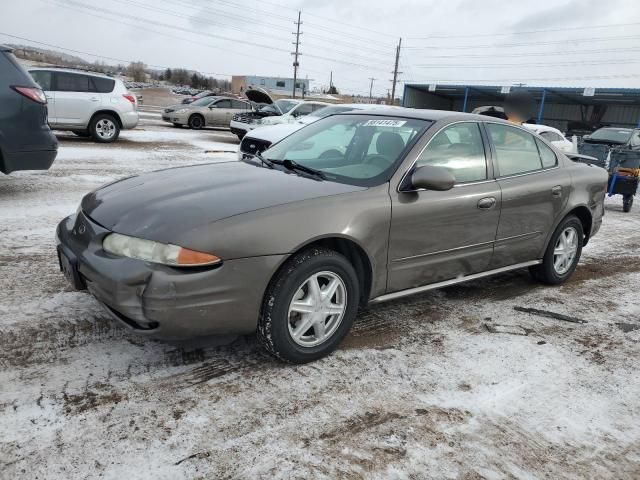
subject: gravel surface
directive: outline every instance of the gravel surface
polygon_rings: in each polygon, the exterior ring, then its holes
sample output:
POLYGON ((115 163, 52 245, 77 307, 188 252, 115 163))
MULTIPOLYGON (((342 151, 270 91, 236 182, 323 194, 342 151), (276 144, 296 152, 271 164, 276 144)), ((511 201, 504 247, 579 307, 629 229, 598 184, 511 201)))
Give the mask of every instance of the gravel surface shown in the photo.
POLYGON ((164 126, 153 108, 143 108, 141 127, 124 133, 115 145, 100 145, 66 134, 60 136, 60 155, 49 172, 20 172, 0 179, 0 478, 74 478, 357 479, 492 479, 515 478, 629 479, 640 478, 640 383, 637 364, 640 352, 640 208, 622 214, 620 197, 609 198, 602 230, 585 249, 579 268, 568 284, 553 288, 540 286, 524 270, 367 308, 359 316, 352 331, 334 355, 304 367, 283 365, 265 354, 252 337, 242 337, 225 346, 209 340, 189 345, 171 345, 140 338, 112 322, 88 293, 71 291, 58 269, 53 231, 59 220, 75 211, 83 195, 101 184, 128 175, 168 167, 234 159, 238 140, 228 132, 211 130, 197 132, 164 126), (588 323, 574 323, 513 309, 532 308, 578 318, 588 323))

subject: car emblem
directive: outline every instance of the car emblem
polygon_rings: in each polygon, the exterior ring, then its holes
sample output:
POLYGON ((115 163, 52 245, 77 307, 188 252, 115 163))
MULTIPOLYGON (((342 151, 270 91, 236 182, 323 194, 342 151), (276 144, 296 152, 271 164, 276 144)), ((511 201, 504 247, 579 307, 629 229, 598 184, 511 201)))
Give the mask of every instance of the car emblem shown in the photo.
POLYGON ((78 228, 78 233, 81 235, 85 233, 86 229, 85 225, 82 223, 81 223, 78 228))
POLYGON ((252 149, 256 149, 256 145, 255 144, 251 144, 248 146, 252 149))

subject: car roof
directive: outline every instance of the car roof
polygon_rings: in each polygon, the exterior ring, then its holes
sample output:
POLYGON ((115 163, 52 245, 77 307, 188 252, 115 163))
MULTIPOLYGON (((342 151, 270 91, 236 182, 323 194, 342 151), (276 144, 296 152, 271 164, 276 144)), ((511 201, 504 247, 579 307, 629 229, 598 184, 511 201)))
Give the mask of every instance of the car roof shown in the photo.
POLYGON ((510 124, 507 121, 483 115, 479 115, 452 111, 424 109, 417 109, 402 107, 388 106, 387 108, 364 110, 355 110, 343 113, 343 115, 371 115, 404 118, 410 118, 422 120, 437 121, 450 119, 453 120, 460 120, 492 122, 510 124))
POLYGON ((84 70, 68 68, 62 68, 54 66, 49 67, 34 67, 28 68, 28 72, 35 71, 51 71, 67 73, 71 73, 87 75, 108 79, 115 80, 119 80, 119 79, 102 73, 84 70))

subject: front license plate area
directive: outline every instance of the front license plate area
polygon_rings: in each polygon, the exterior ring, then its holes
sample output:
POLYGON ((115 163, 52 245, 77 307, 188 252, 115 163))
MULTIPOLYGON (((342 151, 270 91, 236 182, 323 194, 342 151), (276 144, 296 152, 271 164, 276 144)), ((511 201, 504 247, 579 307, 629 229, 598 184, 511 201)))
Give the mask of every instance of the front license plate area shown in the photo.
POLYGON ((86 285, 79 273, 77 267, 77 263, 74 259, 70 259, 63 251, 59 245, 57 249, 60 269, 69 283, 77 290, 82 290, 86 289, 86 285))

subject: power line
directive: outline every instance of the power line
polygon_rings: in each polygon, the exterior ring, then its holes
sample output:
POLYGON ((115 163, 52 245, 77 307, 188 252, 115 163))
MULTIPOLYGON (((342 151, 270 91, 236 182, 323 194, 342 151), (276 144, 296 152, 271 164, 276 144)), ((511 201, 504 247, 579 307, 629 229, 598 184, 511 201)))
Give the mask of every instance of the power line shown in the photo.
MULTIPOLYGON (((500 54, 500 57, 516 57, 539 56, 573 55, 607 53, 617 53, 635 51, 639 51, 640 47, 633 47, 631 48, 625 48, 603 49, 596 50, 592 49, 588 50, 549 52, 526 52, 520 53, 500 54)), ((456 54, 452 55, 427 55, 420 58, 428 58, 432 59, 437 58, 495 58, 496 54, 456 54)))
POLYGON ((554 29, 546 29, 523 31, 517 31, 498 33, 481 33, 457 35, 445 34, 440 34, 424 36, 412 36, 407 38, 412 40, 429 39, 440 39, 463 38, 473 38, 484 37, 503 36, 522 35, 542 33, 562 32, 571 31, 595 29, 616 27, 639 26, 640 22, 634 23, 624 23, 600 25, 583 26, 573 27, 566 27, 554 29))
POLYGON ((416 65, 415 68, 443 69, 450 68, 506 68, 519 67, 523 68, 536 67, 576 66, 588 66, 611 65, 623 65, 640 63, 640 60, 614 60, 610 61, 596 61, 574 62, 550 63, 519 63, 485 64, 476 64, 472 65, 466 64, 430 64, 416 65))
POLYGON ((627 40, 632 40, 639 39, 640 35, 635 35, 631 36, 607 37, 596 37, 573 39, 566 39, 557 41, 539 42, 529 42, 506 44, 465 45, 459 45, 443 46, 433 45, 417 47, 413 46, 407 46, 406 49, 417 50, 448 49, 490 48, 508 48, 538 45, 553 45, 590 42, 627 40))

